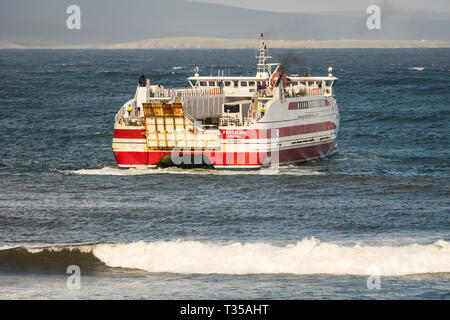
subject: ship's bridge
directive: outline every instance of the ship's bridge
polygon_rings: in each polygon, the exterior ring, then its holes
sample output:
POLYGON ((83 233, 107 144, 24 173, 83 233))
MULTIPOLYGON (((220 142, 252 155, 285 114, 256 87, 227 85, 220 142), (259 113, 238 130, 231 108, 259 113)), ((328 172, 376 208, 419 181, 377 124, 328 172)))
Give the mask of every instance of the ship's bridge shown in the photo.
MULTIPOLYGON (((203 89, 209 89, 216 90, 216 92, 227 96, 246 97, 256 95, 260 97, 272 97, 272 86, 270 77, 263 78, 257 77, 204 76, 196 76, 188 77, 188 82, 192 88, 203 89)), ((328 96, 332 96, 332 89, 334 82, 338 79, 330 74, 328 77, 308 77, 288 76, 289 84, 284 88, 287 96, 323 95, 328 96)))

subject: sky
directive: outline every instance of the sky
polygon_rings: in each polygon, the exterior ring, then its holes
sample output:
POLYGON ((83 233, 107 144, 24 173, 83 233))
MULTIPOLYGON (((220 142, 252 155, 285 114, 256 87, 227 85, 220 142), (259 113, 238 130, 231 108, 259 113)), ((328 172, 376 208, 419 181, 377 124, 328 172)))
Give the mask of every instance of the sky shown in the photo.
POLYGON ((278 12, 301 12, 305 13, 309 12, 320 13, 344 11, 364 11, 370 4, 375 4, 394 10, 420 11, 443 12, 450 12, 450 0, 322 0, 318 1, 312 0, 305 1, 301 0, 189 0, 197 2, 220 4, 233 6, 252 9, 263 10, 278 12))
POLYGON ((89 45, 136 42, 148 39, 175 37, 211 37, 231 39, 255 39, 262 31, 269 40, 335 40, 346 39, 369 40, 439 40, 450 41, 450 0, 126 0, 0 0, 0 44, 27 46, 89 45), (370 4, 378 4, 381 10, 380 28, 369 30, 368 23, 370 15, 365 11, 370 4), (66 10, 75 3, 80 9, 80 29, 71 29, 67 27, 67 22, 70 17, 66 10))

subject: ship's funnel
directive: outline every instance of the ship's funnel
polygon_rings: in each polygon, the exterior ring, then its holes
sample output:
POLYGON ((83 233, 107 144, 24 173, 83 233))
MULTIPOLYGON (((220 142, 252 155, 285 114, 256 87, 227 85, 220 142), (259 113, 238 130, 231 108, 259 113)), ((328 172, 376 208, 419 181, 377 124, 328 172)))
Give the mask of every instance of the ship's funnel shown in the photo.
POLYGON ((145 87, 147 83, 145 76, 142 73, 139 79, 139 86, 141 87, 145 87))

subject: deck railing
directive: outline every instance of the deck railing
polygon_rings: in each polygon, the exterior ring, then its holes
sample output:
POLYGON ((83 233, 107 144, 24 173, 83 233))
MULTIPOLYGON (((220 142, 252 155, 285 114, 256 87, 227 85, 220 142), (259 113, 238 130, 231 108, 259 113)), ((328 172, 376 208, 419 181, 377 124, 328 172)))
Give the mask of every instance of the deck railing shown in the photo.
MULTIPOLYGON (((268 97, 272 96, 272 90, 269 88, 261 89, 257 89, 253 87, 220 87, 216 86, 214 87, 186 88, 160 89, 155 92, 152 97, 160 99, 163 98, 170 100, 178 97, 207 96, 221 95, 222 94, 229 96, 253 96, 256 92, 259 97, 267 96, 268 97)), ((302 87, 295 86, 290 87, 286 87, 285 92, 287 96, 311 96, 322 95, 326 92, 320 87, 300 86, 302 87)))

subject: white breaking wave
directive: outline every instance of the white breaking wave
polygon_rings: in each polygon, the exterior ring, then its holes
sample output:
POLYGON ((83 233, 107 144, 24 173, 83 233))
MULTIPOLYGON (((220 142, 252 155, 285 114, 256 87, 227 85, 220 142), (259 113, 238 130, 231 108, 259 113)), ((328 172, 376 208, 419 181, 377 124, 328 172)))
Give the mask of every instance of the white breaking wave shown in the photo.
POLYGON ((14 246, 5 245, 1 246, 0 247, 0 251, 2 250, 6 250, 15 248, 18 246, 14 246))
POLYGON ((175 66, 171 68, 174 70, 178 70, 184 68, 181 66, 175 66))
POLYGON ((68 174, 87 175, 142 175, 147 174, 156 173, 154 169, 139 169, 133 168, 127 169, 123 169, 111 167, 105 167, 98 169, 91 169, 69 170, 57 170, 57 171, 68 174))
POLYGON ((160 174, 184 174, 211 175, 209 174, 218 175, 295 175, 299 176, 318 175, 323 175, 327 173, 319 171, 315 168, 311 167, 301 167, 291 165, 293 166, 283 166, 278 169, 277 167, 272 167, 254 170, 227 170, 205 169, 185 169, 176 167, 162 168, 135 168, 123 169, 111 167, 105 167, 98 169, 63 170, 55 170, 66 174, 87 175, 118 175, 122 176, 133 175, 160 174))
POLYGON ((342 246, 331 243, 322 242, 312 238, 281 247, 266 243, 245 243, 218 244, 193 241, 172 241, 138 242, 126 244, 99 244, 94 246, 92 250, 93 254, 108 266, 139 269, 151 272, 162 272, 192 274, 297 274, 371 275, 375 269, 379 275, 392 276, 427 273, 441 273, 450 272, 450 243, 440 240, 432 244, 426 245, 413 244, 405 246, 342 246))
POLYGON ((411 69, 409 70, 423 71, 424 69, 424 67, 413 67, 408 69, 411 69))

